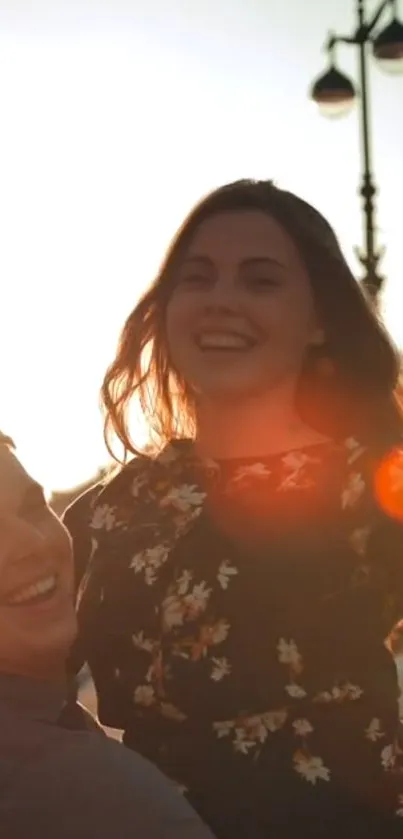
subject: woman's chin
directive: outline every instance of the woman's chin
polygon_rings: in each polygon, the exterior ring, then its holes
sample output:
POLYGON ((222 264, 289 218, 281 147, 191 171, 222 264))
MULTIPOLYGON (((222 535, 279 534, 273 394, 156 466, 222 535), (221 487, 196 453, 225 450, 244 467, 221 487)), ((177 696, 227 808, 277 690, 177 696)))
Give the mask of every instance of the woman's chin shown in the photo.
POLYGON ((267 394, 267 384, 260 381, 255 381, 250 377, 246 378, 241 376, 225 377, 216 376, 201 383, 198 388, 199 399, 200 403, 204 400, 211 403, 224 405, 230 403, 241 403, 249 399, 257 398, 267 394))

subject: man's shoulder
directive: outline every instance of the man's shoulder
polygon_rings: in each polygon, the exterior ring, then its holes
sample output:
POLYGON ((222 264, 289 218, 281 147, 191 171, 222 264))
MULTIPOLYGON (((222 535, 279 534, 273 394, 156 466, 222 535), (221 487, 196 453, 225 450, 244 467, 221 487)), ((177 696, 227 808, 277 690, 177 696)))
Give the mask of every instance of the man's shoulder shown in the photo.
POLYGON ((210 835, 174 787, 151 763, 122 745, 96 733, 56 730, 47 740, 46 746, 36 753, 36 760, 27 761, 16 776, 10 794, 8 813, 10 829, 6 836, 21 839, 51 835, 56 839, 69 839, 73 835, 78 839, 85 837, 89 839, 125 839, 130 835, 140 835, 146 839, 172 839, 177 836, 186 839, 207 839, 210 835), (24 801, 23 812, 20 805, 24 801))

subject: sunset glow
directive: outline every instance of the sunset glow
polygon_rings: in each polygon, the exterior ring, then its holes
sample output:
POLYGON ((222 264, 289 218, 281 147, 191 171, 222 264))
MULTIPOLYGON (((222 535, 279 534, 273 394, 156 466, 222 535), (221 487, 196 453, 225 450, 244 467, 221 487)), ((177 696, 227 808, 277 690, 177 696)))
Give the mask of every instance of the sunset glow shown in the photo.
MULTIPOLYGON (((288 7, 269 9, 259 2, 232 4, 229 17, 211 0, 203 0, 188 14, 179 3, 150 2, 149 8, 130 10, 119 0, 98 4, 67 2, 46 3, 35 21, 31 6, 22 1, 0 11, 0 108, 2 116, 0 139, 0 219, 2 234, 0 268, 3 302, 0 312, 0 344, 2 363, 2 398, 0 428, 14 437, 25 464, 46 487, 64 489, 91 477, 106 460, 97 396, 102 376, 113 354, 121 325, 155 273, 170 238, 193 202, 213 186, 238 177, 273 177, 279 185, 295 190, 317 205, 333 222, 354 270, 358 270, 352 247, 362 239, 357 187, 360 173, 356 113, 337 123, 322 120, 306 98, 310 81, 322 68, 321 42, 329 26, 349 27, 351 21, 349 0, 316 4, 315 24, 309 22, 298 0, 292 0, 296 29, 290 32, 288 7)), ((374 69, 373 108, 379 118, 374 134, 377 174, 382 186, 379 208, 380 238, 388 247, 382 269, 389 278, 384 300, 386 319, 396 340, 403 346, 400 209, 403 174, 399 145, 403 126, 401 105, 403 79, 385 79, 374 69), (391 116, 396 127, 390 132, 391 116)), ((354 73, 354 62, 348 53, 344 65, 354 73)))

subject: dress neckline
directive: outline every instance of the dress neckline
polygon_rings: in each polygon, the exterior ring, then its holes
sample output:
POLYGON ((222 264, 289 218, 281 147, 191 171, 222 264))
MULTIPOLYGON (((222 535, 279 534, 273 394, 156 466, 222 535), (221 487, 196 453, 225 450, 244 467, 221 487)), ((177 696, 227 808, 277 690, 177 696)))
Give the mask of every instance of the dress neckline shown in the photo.
POLYGON ((177 440, 171 442, 161 455, 163 460, 175 459, 182 456, 196 465, 206 468, 214 468, 214 466, 224 469, 233 467, 259 463, 264 464, 282 462, 286 459, 311 458, 316 460, 319 456, 341 451, 347 448, 348 441, 337 442, 331 439, 327 439, 315 443, 311 443, 304 446, 296 446, 286 449, 259 455, 246 455, 224 458, 203 457, 197 454, 192 440, 177 440))

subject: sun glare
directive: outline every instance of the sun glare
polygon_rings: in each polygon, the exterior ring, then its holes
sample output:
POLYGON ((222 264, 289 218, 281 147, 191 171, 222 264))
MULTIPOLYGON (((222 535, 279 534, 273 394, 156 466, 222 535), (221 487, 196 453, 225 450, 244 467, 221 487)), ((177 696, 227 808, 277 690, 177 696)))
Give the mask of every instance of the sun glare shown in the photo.
MULTIPOLYGON (((341 241, 350 250, 355 237, 350 221, 359 217, 356 203, 345 213, 346 190, 339 176, 334 178, 328 166, 330 134, 321 125, 291 77, 287 81, 287 96, 295 96, 294 104, 286 105, 278 86, 268 85, 258 64, 232 61, 230 74, 221 71, 218 54, 206 69, 204 55, 197 56, 191 42, 146 35, 136 26, 129 36, 113 31, 39 35, 0 33, 0 111, 3 119, 0 135, 0 226, 2 233, 0 272, 4 304, 0 308, 0 337, 2 396, 0 427, 13 438, 29 471, 48 488, 64 490, 90 478, 108 460, 102 437, 102 419, 98 408, 101 379, 113 356, 122 323, 154 275, 168 241, 191 204, 214 185, 243 176, 275 177, 278 183, 300 192, 345 223, 341 241), (295 120, 306 120, 299 134, 299 155, 294 154, 295 120), (273 111, 281 128, 273 129, 273 111)), ((403 340, 401 314, 403 289, 394 281, 386 296, 387 319, 396 340, 403 340)), ((400 252, 391 258, 390 268, 399 276, 401 240, 396 236, 400 252)), ((346 183, 355 170, 355 160, 346 160, 346 183)), ((145 439, 144 427, 137 416, 140 439, 145 439)), ((348 133, 341 140, 351 147, 348 133)))

